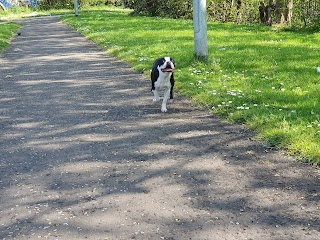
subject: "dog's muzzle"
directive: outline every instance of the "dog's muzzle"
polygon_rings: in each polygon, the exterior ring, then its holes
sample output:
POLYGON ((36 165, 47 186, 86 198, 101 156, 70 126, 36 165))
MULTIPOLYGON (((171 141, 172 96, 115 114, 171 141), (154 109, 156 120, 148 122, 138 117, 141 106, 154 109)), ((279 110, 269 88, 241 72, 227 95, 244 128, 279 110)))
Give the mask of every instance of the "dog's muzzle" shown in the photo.
POLYGON ((165 68, 161 69, 162 72, 174 72, 174 67, 171 65, 174 65, 170 62, 167 62, 165 68))

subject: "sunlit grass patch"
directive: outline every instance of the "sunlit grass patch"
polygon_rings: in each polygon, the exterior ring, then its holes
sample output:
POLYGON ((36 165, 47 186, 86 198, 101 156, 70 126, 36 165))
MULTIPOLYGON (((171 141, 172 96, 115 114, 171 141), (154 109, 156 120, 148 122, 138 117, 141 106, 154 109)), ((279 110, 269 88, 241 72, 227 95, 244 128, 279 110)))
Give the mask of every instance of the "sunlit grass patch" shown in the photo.
POLYGON ((6 24, 0 24, 0 53, 7 47, 13 34, 16 32, 19 27, 19 25, 14 23, 8 23, 6 24))
POLYGON ((196 104, 204 105, 214 113, 224 117, 232 122, 243 123, 255 130, 259 138, 263 139, 273 147, 281 147, 298 158, 313 162, 320 162, 320 77, 316 69, 319 64, 320 38, 320 33, 304 33, 285 31, 274 31, 266 26, 262 26, 208 23, 209 61, 205 63, 194 61, 193 54, 193 26, 191 21, 179 19, 178 20, 137 16, 132 16, 125 12, 104 9, 92 11, 82 11, 78 18, 71 16, 64 17, 66 22, 107 50, 111 54, 129 62, 134 69, 148 74, 154 59, 168 55, 174 58, 177 64, 176 79, 176 86, 180 94, 193 99, 196 104))
POLYGON ((22 18, 35 17, 46 16, 61 15, 73 13, 75 11, 72 9, 57 9, 41 10, 38 8, 33 8, 18 6, 20 7, 14 7, 1 12, 1 14, 0 19, 4 21, 9 21, 22 18))

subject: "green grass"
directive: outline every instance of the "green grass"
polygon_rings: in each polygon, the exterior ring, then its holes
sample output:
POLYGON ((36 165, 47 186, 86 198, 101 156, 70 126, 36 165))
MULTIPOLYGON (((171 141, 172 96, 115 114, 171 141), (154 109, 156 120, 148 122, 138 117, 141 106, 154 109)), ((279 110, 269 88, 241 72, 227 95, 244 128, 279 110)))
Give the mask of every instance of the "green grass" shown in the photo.
POLYGON ((74 17, 73 15, 63 16, 64 21, 98 44, 111 54, 130 63, 136 71, 143 72, 148 76, 152 64, 155 58, 168 55, 173 57, 177 62, 176 79, 176 87, 181 95, 191 98, 195 103, 205 106, 215 114, 223 117, 231 122, 244 124, 257 132, 257 138, 266 141, 271 147, 280 147, 297 158, 320 165, 320 76, 316 70, 320 63, 319 59, 320 47, 320 33, 311 33, 275 30, 265 26, 255 25, 243 25, 212 23, 208 23, 209 55, 208 64, 195 61, 193 57, 193 28, 192 21, 180 19, 176 20, 138 16, 130 16, 128 10, 105 8, 96 9, 80 10, 80 17, 74 17))
POLYGON ((67 23, 114 55, 130 63, 135 70, 148 74, 155 57, 171 55, 177 62, 176 83, 179 94, 193 99, 195 103, 205 106, 215 114, 222 116, 232 122, 245 124, 256 131, 259 139, 266 141, 270 146, 283 148, 300 159, 316 163, 320 163, 320 76, 315 69, 320 63, 319 59, 320 51, 320 33, 307 33, 273 30, 266 26, 208 23, 209 55, 209 63, 202 63, 194 61, 193 54, 193 28, 192 21, 145 17, 141 16, 130 16, 128 11, 116 11, 112 9, 81 11, 78 18, 70 16, 63 18, 67 23))
POLYGON ((17 30, 20 26, 18 24, 12 23, 8 23, 4 24, 0 24, 0 52, 1 54, 8 45, 12 36, 17 30))
POLYGON ((4 21, 8 21, 21 18, 32 17, 46 16, 57 15, 69 14, 75 12, 71 9, 56 9, 44 10, 40 10, 36 8, 19 7, 15 7, 9 9, 5 11, 0 9, 0 20, 4 21))

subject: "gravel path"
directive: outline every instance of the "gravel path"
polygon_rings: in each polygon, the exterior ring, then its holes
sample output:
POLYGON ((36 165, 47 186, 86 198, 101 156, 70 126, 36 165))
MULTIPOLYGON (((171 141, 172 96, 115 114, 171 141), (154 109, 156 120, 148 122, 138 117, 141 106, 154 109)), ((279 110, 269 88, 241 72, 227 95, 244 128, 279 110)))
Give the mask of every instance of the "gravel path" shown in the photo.
POLYGON ((0 239, 4 239, 119 240, 137 239, 142 240, 171 240, 270 239, 317 240, 320 235, 320 176, 315 170, 261 144, 250 139, 250 133, 240 126, 225 124, 205 111, 194 107, 187 101, 177 97, 175 103, 168 105, 168 114, 161 113, 159 104, 152 105, 152 95, 149 80, 132 70, 124 63, 107 55, 100 49, 59 21, 57 16, 21 20, 24 24, 8 49, 0 57, 0 239))

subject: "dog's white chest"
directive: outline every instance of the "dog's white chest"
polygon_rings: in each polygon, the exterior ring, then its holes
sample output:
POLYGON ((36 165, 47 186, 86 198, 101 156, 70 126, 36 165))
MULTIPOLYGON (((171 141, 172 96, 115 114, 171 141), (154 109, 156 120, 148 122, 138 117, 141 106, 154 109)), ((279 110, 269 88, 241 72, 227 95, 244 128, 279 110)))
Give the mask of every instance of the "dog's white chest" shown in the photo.
POLYGON ((158 88, 162 88, 171 87, 170 79, 171 75, 171 74, 167 76, 163 76, 162 73, 158 78, 156 82, 155 83, 155 87, 158 88))

